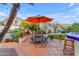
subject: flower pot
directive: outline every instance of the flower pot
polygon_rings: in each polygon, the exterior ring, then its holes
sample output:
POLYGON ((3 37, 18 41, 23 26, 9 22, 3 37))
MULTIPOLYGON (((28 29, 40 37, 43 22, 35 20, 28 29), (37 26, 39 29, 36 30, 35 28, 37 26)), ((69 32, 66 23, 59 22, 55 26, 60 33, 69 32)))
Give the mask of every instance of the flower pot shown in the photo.
POLYGON ((3 42, 9 42, 9 39, 7 39, 3 42))

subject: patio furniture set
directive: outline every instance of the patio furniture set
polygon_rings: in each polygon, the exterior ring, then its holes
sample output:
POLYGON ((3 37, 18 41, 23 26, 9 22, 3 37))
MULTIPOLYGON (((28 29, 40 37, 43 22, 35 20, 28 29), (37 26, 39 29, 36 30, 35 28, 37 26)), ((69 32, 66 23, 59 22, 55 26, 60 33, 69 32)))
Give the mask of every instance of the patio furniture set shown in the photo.
POLYGON ((31 38, 32 39, 32 43, 47 43, 48 42, 47 38, 48 39, 46 36, 40 35, 36 35, 31 38))
MULTIPOLYGON (((52 22, 51 21, 55 19, 43 16, 38 15, 38 16, 29 17, 25 20, 32 23, 39 23, 39 27, 40 25, 40 23, 52 22)), ((47 42, 47 37, 40 35, 36 35, 32 37, 32 42, 35 43, 43 43, 47 42)))

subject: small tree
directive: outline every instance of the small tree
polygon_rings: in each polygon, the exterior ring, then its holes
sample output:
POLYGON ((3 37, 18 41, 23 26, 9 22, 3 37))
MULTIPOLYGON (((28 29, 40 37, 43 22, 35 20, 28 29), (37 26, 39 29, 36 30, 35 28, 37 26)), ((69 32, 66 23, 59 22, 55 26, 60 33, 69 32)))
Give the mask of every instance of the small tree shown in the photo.
POLYGON ((79 32, 79 23, 75 23, 71 25, 67 30, 69 32, 79 32))
POLYGON ((24 28, 29 27, 30 27, 31 23, 27 22, 23 20, 20 25, 20 27, 24 29, 24 28))

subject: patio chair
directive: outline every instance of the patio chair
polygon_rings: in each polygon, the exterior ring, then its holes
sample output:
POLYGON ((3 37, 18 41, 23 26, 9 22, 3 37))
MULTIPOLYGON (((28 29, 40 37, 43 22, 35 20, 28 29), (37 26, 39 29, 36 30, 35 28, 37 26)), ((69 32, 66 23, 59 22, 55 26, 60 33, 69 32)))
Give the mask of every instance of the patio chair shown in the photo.
POLYGON ((36 38, 34 36, 31 38, 33 43, 36 43, 36 38))

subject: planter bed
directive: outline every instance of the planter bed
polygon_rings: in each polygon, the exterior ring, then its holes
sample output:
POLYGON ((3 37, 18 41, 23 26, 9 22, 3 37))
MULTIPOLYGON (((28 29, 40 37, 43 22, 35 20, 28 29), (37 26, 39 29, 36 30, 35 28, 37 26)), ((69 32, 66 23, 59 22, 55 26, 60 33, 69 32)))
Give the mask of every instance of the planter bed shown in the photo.
POLYGON ((48 35, 48 38, 53 37, 55 39, 59 39, 60 37, 61 36, 61 40, 62 38, 64 40, 66 35, 53 35, 48 35))

